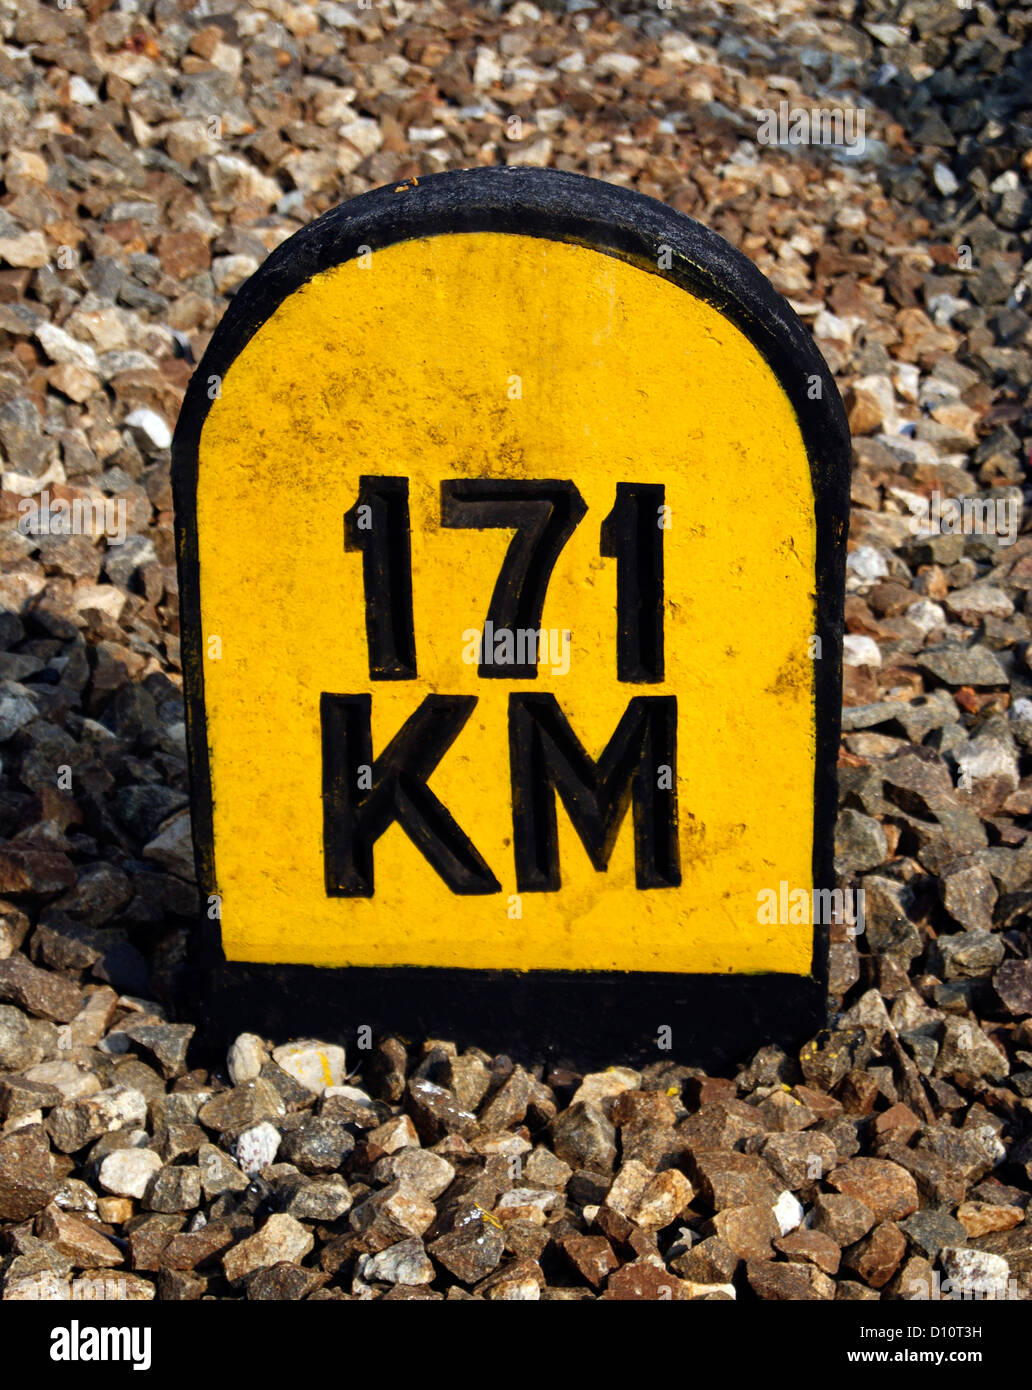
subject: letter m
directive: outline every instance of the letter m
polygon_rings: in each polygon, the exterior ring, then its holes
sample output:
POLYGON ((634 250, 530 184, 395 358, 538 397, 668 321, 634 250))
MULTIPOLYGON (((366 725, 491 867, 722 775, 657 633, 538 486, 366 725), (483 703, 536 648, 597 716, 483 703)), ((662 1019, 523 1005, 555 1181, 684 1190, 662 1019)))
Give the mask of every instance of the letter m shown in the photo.
POLYGON ((674 887, 681 883, 677 822, 676 777, 661 777, 660 768, 676 769, 676 697, 668 696, 633 697, 597 763, 586 753, 552 694, 512 693, 509 702, 509 735, 517 886, 520 892, 557 890, 561 887, 555 795, 557 791, 596 871, 606 871, 627 806, 633 801, 636 882, 639 889, 674 887))

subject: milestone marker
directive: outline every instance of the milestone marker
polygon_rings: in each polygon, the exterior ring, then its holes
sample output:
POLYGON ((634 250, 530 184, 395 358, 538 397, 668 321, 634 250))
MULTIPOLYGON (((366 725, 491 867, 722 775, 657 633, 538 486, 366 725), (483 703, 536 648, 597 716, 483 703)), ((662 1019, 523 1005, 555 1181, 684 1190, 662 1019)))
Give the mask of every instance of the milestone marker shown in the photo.
POLYGON ((790 309, 745 257, 693 221, 629 190, 554 171, 496 168, 448 174, 374 191, 329 212, 278 248, 234 298, 191 383, 172 447, 195 835, 204 914, 194 952, 212 1034, 258 1029, 273 1034, 444 1036, 531 1056, 719 1062, 767 1040, 801 1040, 823 1021, 828 927, 819 920, 831 890, 849 449, 844 415, 828 369, 790 309))

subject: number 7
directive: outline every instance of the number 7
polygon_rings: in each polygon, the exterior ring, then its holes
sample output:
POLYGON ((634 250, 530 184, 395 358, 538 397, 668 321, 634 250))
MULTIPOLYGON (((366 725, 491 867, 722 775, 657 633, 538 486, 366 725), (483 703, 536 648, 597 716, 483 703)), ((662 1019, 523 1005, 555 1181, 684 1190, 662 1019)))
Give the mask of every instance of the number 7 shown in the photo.
MULTIPOLYGON (((486 614, 495 631, 505 628, 515 634, 539 629, 547 587, 559 553, 588 509, 572 480, 519 480, 478 478, 445 480, 441 484, 441 524, 447 528, 512 528, 515 532, 505 555, 486 614)), ((477 672, 483 678, 534 679, 537 675, 535 642, 533 663, 499 665, 482 661, 477 672)))

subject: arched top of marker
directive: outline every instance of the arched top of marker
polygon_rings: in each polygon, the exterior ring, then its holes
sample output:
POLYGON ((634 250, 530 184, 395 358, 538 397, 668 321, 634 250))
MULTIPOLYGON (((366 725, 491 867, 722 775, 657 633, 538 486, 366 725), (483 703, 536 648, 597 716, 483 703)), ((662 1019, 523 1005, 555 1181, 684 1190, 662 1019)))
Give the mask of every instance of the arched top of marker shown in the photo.
POLYGON ((223 375, 251 338, 289 296, 322 272, 357 258, 365 247, 374 252, 404 241, 449 234, 488 232, 527 236, 582 246, 625 261, 665 279, 716 308, 743 332, 768 362, 794 408, 810 458, 816 502, 838 512, 848 494, 849 434, 841 401, 824 360, 798 317, 753 263, 725 239, 693 219, 635 191, 565 171, 500 166, 443 173, 376 189, 335 207, 282 243, 240 289, 224 315, 188 388, 173 444, 173 468, 179 490, 191 485, 201 427, 212 402, 206 389, 209 378, 223 375))

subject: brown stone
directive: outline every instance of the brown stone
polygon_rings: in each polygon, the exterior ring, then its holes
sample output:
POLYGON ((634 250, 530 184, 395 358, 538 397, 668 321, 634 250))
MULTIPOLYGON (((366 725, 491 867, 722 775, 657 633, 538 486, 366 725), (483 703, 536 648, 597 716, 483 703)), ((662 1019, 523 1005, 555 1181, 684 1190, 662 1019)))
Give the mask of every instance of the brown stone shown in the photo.
POLYGON ((44 893, 51 894, 74 888, 76 881, 76 870, 70 859, 63 853, 26 849, 0 849, 0 894, 44 893))
POLYGON ((1009 1013, 1024 1018, 1032 1013, 1032 960, 1024 959, 1011 959, 1002 963, 993 978, 993 985, 1002 1002, 1009 1013))
POLYGON ((748 1138, 765 1133, 764 1124, 755 1107, 732 1098, 707 1104, 677 1124, 675 1132, 695 1157, 701 1158, 703 1151, 713 1151, 723 1154, 734 1150, 736 1145, 748 1138))
POLYGON ((261 1076, 214 1096, 201 1107, 198 1113, 199 1122, 210 1130, 221 1133, 236 1133, 263 1120, 274 1120, 283 1116, 286 1111, 285 1103, 273 1085, 261 1076))
POLYGON ((780 1229, 771 1207, 763 1205, 751 1205, 741 1207, 727 1208, 717 1213, 712 1220, 713 1230, 738 1257, 748 1260, 761 1260, 773 1257, 772 1242, 780 1236, 780 1229))
POLYGON ((876 1116, 874 1123, 874 1130, 877 1142, 897 1142, 906 1146, 921 1127, 921 1121, 908 1106, 898 1103, 893 1105, 887 1110, 876 1116))
POLYGON ((69 1022, 77 1015, 83 1004, 82 991, 63 975, 35 967, 22 955, 16 952, 5 960, 0 961, 0 1001, 13 1001, 31 1014, 57 1022, 69 1022))
POLYGON ((875 1224, 875 1214, 861 1201, 851 1196, 840 1194, 821 1194, 816 1197, 813 1210, 813 1228, 827 1235, 841 1247, 852 1244, 861 1239, 875 1224))
POLYGON ((475 1291, 491 1301, 519 1301, 538 1300, 546 1282, 545 1277, 536 1260, 522 1257, 497 1270, 478 1285, 475 1291))
POLYGON ((814 1183, 837 1166, 839 1157, 833 1141, 821 1133, 806 1131, 797 1133, 781 1133, 772 1135, 764 1144, 761 1153, 766 1163, 790 1190, 797 1191, 814 1183))
POLYGON ((715 1210, 752 1205, 773 1206, 779 1194, 774 1175, 769 1167, 759 1155, 734 1152, 701 1151, 693 1152, 689 1167, 693 1183, 705 1199, 715 1210))
POLYGON ((436 1217, 435 1205, 416 1189, 401 1181, 396 1181, 366 1198, 351 1211, 349 1221, 352 1228, 361 1238, 363 1249, 369 1253, 376 1253, 409 1237, 422 1236, 436 1217))
POLYGON ((863 1202, 874 1214, 877 1221, 894 1221, 902 1219, 916 1210, 918 1206, 917 1184, 911 1174, 899 1165, 889 1160, 862 1157, 852 1159, 832 1172, 827 1181, 839 1192, 863 1202))
POLYGON ((825 1273, 832 1276, 836 1274, 839 1268, 841 1257, 839 1245, 829 1236, 819 1231, 799 1229, 774 1241, 775 1248, 793 1262, 806 1262, 814 1264, 825 1273))
POLYGON ((835 1282, 813 1264, 776 1262, 768 1260, 749 1261, 746 1267, 746 1276, 750 1286, 757 1297, 766 1301, 799 1301, 830 1300, 835 1297, 835 1282))
POLYGON ((610 1273, 618 1267, 619 1262, 605 1236, 582 1235, 572 1233, 565 1236, 559 1243, 563 1253, 581 1276, 596 1288, 600 1288, 610 1273))
POLYGON ((54 1205, 48 1205, 36 1218, 35 1228, 37 1235, 72 1260, 75 1266, 83 1269, 112 1268, 123 1264, 123 1253, 97 1227, 95 1223, 73 1212, 66 1212, 54 1205))
POLYGON ((602 1298, 608 1301, 683 1301, 685 1296, 680 1279, 666 1270, 647 1261, 628 1263, 611 1275, 602 1298))
POLYGON ((41 1125, 27 1125, 0 1137, 0 1219, 18 1221, 30 1218, 47 1205, 58 1189, 59 1180, 55 1172, 47 1134, 41 1125))
POLYGON ((161 1268, 164 1249, 176 1233, 182 1229, 185 1219, 182 1215, 161 1214, 150 1216, 129 1234, 130 1264, 133 1269, 152 1272, 161 1268))
POLYGON ((499 1265, 505 1250, 504 1240, 496 1222, 483 1216, 468 1220, 459 1227, 435 1240, 427 1247, 429 1254, 451 1274, 462 1282, 471 1285, 488 1276, 499 1265))
POLYGON ((968 1201, 961 1204, 956 1211, 956 1216, 967 1232, 970 1239, 994 1232, 1009 1230, 1021 1224, 1025 1215, 1020 1207, 1000 1205, 979 1201, 968 1201))
POLYGON ((530 1096, 530 1077, 522 1067, 517 1066, 503 1083, 490 1097, 483 1107, 479 1117, 481 1127, 488 1131, 509 1129, 521 1123, 525 1117, 530 1096))
POLYGON ((869 1287, 880 1289, 885 1285, 897 1270, 906 1252, 906 1238, 895 1222, 887 1221, 876 1226, 866 1237, 843 1253, 843 1265, 856 1273, 869 1287))
POLYGON ((182 280, 210 267, 211 255, 207 239, 198 232, 185 231, 165 234, 158 238, 156 249, 165 272, 177 279, 182 280))
POLYGON ((161 1262, 164 1267, 174 1270, 191 1271, 211 1260, 233 1242, 233 1233, 229 1226, 221 1222, 213 1221, 196 1232, 175 1234, 162 1251, 161 1262))
POLYGON ((838 1100, 824 1092, 810 1086, 800 1084, 793 1087, 793 1094, 805 1105, 817 1115, 819 1120, 835 1118, 843 1113, 843 1107, 838 1100))
POLYGON ((817 1114, 798 1097, 786 1090, 777 1090, 763 1100, 757 1107, 767 1129, 774 1132, 793 1133, 805 1130, 816 1122, 818 1118, 817 1114))

